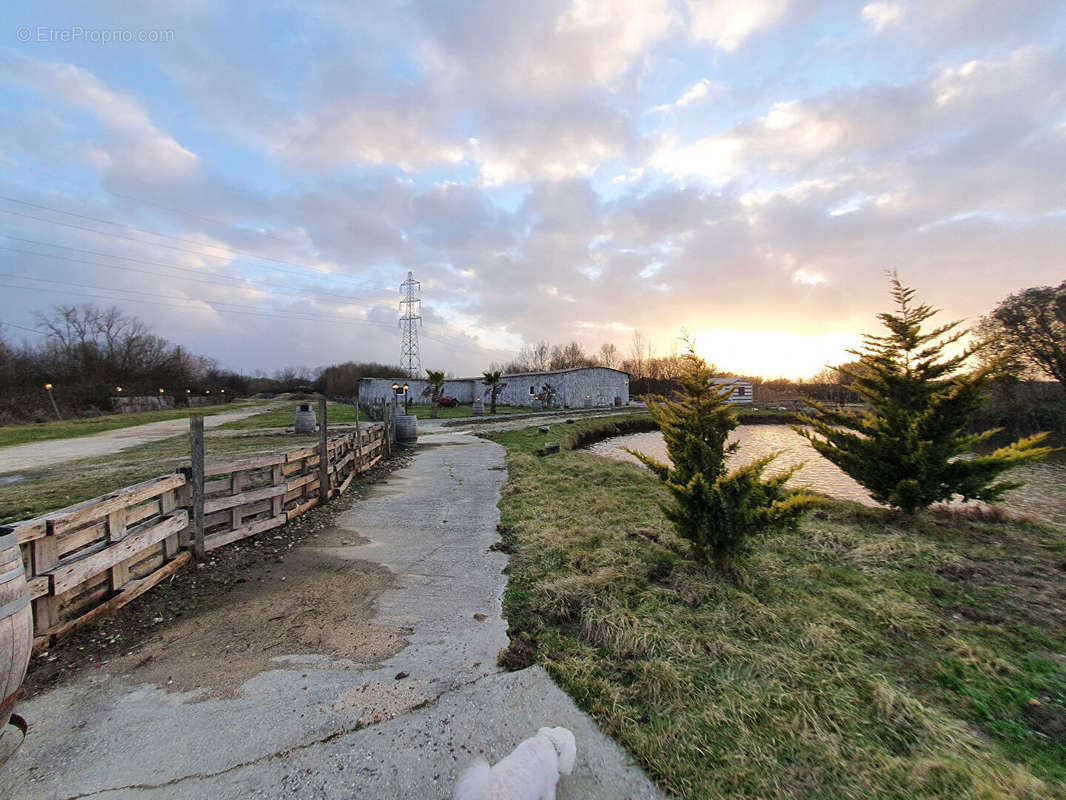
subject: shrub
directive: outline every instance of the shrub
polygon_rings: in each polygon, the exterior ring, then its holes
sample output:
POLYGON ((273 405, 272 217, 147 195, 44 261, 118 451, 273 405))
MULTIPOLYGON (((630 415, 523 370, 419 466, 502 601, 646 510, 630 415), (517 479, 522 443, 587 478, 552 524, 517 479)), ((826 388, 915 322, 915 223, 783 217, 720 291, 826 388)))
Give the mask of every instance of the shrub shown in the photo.
POLYGON ((728 444, 729 433, 738 426, 737 412, 719 386, 711 382, 713 372, 689 344, 688 352, 682 356, 683 370, 675 400, 649 399, 649 411, 663 434, 672 465, 666 465, 642 453, 630 451, 664 483, 675 501, 662 509, 681 537, 691 542, 693 553, 699 560, 712 562, 721 572, 729 572, 734 558, 744 550, 754 534, 794 526, 804 511, 822 502, 804 491, 784 487, 799 465, 764 480, 762 475, 777 454, 770 455, 729 473, 724 459, 738 450, 738 444, 728 444))
POLYGON ((898 312, 877 315, 889 332, 884 336, 866 335, 864 350, 849 351, 860 357, 856 364, 837 368, 853 380, 851 388, 860 394, 873 411, 836 411, 817 401, 807 401, 819 414, 799 417, 810 429, 796 428, 815 449, 866 488, 874 500, 909 513, 955 496, 992 502, 1001 499, 1004 492, 1021 484, 1007 481, 994 482, 999 474, 1012 467, 1046 457, 1052 450, 1037 446, 1047 434, 1029 436, 984 455, 971 455, 977 446, 998 432, 996 428, 969 434, 966 429, 981 406, 989 384, 1002 367, 997 361, 969 373, 960 371, 981 345, 968 348, 953 356, 944 356, 943 350, 967 334, 955 321, 922 333, 923 324, 939 312, 925 304, 914 305, 915 290, 904 287, 893 273, 890 284, 898 312))

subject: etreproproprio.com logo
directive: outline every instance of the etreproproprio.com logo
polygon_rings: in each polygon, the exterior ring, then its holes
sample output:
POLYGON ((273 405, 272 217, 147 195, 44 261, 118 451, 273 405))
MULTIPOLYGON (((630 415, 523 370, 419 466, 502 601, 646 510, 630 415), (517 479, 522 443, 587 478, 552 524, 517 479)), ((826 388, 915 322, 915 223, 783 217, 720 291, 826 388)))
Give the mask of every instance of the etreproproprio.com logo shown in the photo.
POLYGON ((36 26, 20 26, 16 32, 16 40, 23 43, 80 43, 84 42, 96 44, 168 43, 174 41, 174 31, 165 29, 88 28, 77 25, 63 27, 38 25, 36 26))

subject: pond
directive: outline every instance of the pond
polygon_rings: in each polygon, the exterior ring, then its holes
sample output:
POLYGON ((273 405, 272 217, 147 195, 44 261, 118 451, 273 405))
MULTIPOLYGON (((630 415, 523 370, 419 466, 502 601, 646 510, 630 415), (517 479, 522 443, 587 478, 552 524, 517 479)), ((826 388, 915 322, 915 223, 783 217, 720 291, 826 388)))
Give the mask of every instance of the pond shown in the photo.
MULTIPOLYGON (((790 485, 809 485, 812 489, 838 498, 876 506, 864 488, 833 464, 813 450, 805 440, 786 425, 742 425, 732 432, 730 440, 740 442, 740 451, 729 460, 733 466, 740 466, 778 450, 782 454, 768 468, 767 475, 802 462, 803 466, 792 478, 790 485)), ((1010 474, 1010 479, 1024 481, 1026 485, 1009 493, 1005 505, 1009 510, 1029 516, 1036 521, 1066 529, 1066 458, 1058 452, 1047 462, 1019 467, 1010 474)), ((609 438, 591 445, 586 450, 602 456, 635 463, 640 462, 624 448, 637 450, 663 461, 668 461, 664 439, 658 431, 609 438)))

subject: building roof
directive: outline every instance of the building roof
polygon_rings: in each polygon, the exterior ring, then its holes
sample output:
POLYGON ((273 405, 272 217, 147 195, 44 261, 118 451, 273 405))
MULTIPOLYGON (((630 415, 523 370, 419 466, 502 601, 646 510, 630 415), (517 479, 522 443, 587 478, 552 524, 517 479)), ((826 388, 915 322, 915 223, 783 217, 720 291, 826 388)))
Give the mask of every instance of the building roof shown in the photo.
MULTIPOLYGON (((591 366, 589 367, 578 367, 556 370, 537 371, 514 373, 502 373, 501 378, 513 377, 511 378, 570 373, 590 369, 602 369, 617 372, 628 377, 628 373, 613 368, 598 366, 591 366)), ((480 377, 475 380, 480 380, 480 377)))

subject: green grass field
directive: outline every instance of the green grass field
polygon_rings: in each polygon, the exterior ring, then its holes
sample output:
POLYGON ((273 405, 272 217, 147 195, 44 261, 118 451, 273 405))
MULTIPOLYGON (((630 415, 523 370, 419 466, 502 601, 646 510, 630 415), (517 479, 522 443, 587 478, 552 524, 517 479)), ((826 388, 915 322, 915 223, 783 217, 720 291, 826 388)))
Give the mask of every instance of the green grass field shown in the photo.
POLYGON ((5 427, 0 428, 0 447, 50 440, 76 437, 155 422, 188 417, 192 413, 211 415, 250 405, 263 404, 270 401, 252 401, 248 403, 237 403, 191 409, 181 409, 123 414, 115 414, 96 417, 5 427))
MULTIPOLYGON (((220 426, 223 429, 245 430, 259 428, 284 427, 292 428, 297 402, 290 402, 277 409, 220 426)), ((327 408, 328 421, 332 423, 354 423, 354 406, 349 403, 337 403, 330 401, 327 408)), ((473 414, 470 405, 463 405, 453 408, 439 408, 439 419, 455 419, 469 417, 473 414)), ((427 405, 412 405, 408 409, 419 420, 431 418, 431 407, 427 405)), ((501 414, 529 413, 529 408, 506 406, 498 406, 497 413, 501 414)), ((312 406, 317 413, 317 402, 312 402, 312 406)), ((361 421, 367 421, 365 414, 360 416, 361 421)))
POLYGON ((577 441, 592 434, 598 420, 552 425, 547 436, 532 430, 487 434, 506 447, 509 478, 500 503, 502 537, 512 552, 504 608, 513 641, 505 663, 539 662, 662 787, 676 798, 1065 798, 1066 781, 1066 537, 1061 531, 974 514, 928 512, 907 520, 889 512, 836 501, 795 531, 763 538, 742 565, 739 584, 695 563, 658 508, 668 495, 647 469, 571 450, 539 459, 533 454, 546 440, 577 441))
MULTIPOLYGON (((263 413, 226 423, 218 428, 221 430, 248 430, 262 428, 292 428, 298 401, 273 401, 277 407, 263 413)), ((355 415, 354 406, 350 404, 329 402, 327 408, 328 423, 354 423, 355 415)), ((310 403, 317 415, 317 401, 304 401, 310 403)), ((360 420, 367 421, 364 414, 360 420)))

